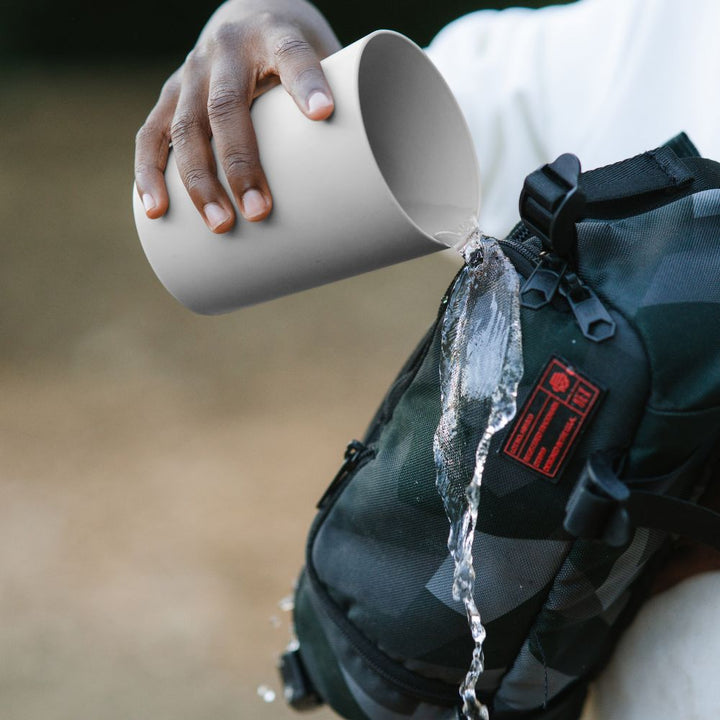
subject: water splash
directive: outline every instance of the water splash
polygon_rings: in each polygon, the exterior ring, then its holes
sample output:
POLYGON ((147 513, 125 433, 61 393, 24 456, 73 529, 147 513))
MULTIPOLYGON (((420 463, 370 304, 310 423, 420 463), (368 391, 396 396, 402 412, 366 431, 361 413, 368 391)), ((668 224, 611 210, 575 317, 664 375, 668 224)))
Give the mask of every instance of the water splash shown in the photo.
POLYGON ((464 605, 475 646, 470 667, 460 688, 464 715, 469 720, 488 720, 488 709, 476 697, 475 686, 484 667, 483 646, 485 632, 473 593, 475 579, 472 552, 484 467, 493 435, 506 425, 515 415, 517 387, 523 372, 519 309, 519 286, 516 272, 494 239, 483 236, 473 221, 454 233, 444 233, 442 241, 459 251, 466 263, 461 271, 443 316, 440 373, 442 413, 434 438, 434 449, 438 488, 450 523, 448 547, 454 562, 453 597, 464 605), (475 468, 468 483, 467 467, 475 468))
POLYGON ((284 597, 278 602, 278 606, 281 611, 285 613, 292 612, 294 609, 294 594, 289 595, 284 597))
POLYGON ((450 248, 455 249, 464 259, 464 251, 468 243, 478 240, 481 234, 478 227, 478 222, 476 217, 472 216, 453 230, 442 230, 433 234, 433 238, 450 248))

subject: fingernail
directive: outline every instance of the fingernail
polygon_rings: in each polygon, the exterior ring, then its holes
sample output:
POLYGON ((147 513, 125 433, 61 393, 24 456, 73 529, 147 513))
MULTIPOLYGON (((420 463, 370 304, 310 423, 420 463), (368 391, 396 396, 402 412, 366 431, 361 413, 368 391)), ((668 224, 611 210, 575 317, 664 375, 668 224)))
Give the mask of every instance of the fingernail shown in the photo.
POLYGON ((243 214, 248 220, 264 214, 267 208, 267 204, 262 194, 257 189, 251 189, 246 191, 242 198, 243 214))
POLYGON ((156 207, 156 203, 153 197, 148 193, 142 194, 142 201, 145 211, 148 212, 152 210, 156 207))
POLYGON ((332 102, 328 96, 323 92, 319 91, 315 91, 308 97, 307 103, 308 111, 314 114, 320 111, 328 110, 332 106, 332 102))
POLYGON ((219 227, 224 224, 230 219, 230 215, 219 203, 212 202, 205 205, 203 209, 204 214, 211 229, 215 230, 219 227))

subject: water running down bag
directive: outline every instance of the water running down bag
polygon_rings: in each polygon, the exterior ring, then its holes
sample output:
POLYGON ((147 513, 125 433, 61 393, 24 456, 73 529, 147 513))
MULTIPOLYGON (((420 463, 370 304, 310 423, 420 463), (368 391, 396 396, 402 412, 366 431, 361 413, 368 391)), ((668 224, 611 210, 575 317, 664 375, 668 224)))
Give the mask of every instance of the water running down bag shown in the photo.
MULTIPOLYGON (((474 690, 493 720, 577 720, 589 680, 603 667, 619 637, 645 598, 678 533, 720 548, 720 516, 698 503, 715 467, 720 432, 720 164, 701 158, 684 133, 658 149, 608 167, 581 173, 578 159, 566 154, 527 177, 520 201, 521 222, 499 245, 519 276, 524 373, 519 383, 515 418, 493 436, 484 470, 472 550, 476 575, 473 596, 487 633, 483 647, 484 668, 474 690)), ((322 498, 308 541, 306 563, 296 591, 294 624, 299 644, 280 661, 287 700, 299 710, 325 703, 349 720, 454 720, 462 715, 459 691, 475 649, 463 604, 452 597, 453 562, 447 551, 448 521, 438 489, 433 443, 441 417, 442 324, 446 312, 474 275, 465 267, 442 300, 438 318, 389 389, 363 440, 349 444, 343 465, 322 498)), ((457 466, 466 486, 475 470, 475 451, 487 424, 487 407, 466 402, 458 419, 457 466)))

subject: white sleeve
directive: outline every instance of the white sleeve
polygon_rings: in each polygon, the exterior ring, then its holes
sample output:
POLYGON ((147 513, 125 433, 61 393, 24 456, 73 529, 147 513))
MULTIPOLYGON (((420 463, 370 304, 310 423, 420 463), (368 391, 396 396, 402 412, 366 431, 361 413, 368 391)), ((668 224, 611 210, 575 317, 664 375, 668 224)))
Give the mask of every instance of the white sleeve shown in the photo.
POLYGON ((534 10, 515 8, 499 11, 479 11, 456 20, 439 33, 427 50, 455 94, 466 117, 476 145, 483 186, 482 230, 491 234, 504 234, 517 218, 517 200, 525 175, 564 152, 576 152, 586 168, 615 161, 657 146, 681 130, 691 130, 705 119, 708 123, 690 136, 698 143, 697 134, 717 135, 717 113, 699 112, 699 105, 712 91, 699 92, 693 76, 703 62, 711 66, 718 61, 718 43, 706 35, 720 27, 720 3, 716 0, 582 0, 571 4, 534 10))

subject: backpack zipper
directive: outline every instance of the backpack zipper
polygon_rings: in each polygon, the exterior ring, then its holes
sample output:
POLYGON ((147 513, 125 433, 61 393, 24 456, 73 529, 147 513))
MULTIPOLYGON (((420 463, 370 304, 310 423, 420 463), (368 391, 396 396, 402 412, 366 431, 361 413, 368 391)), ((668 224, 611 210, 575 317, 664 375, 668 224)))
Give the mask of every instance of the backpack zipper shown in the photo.
POLYGON ((545 252, 541 253, 533 270, 522 286, 520 296, 522 306, 531 309, 539 309, 550 303, 559 290, 563 277, 567 269, 567 263, 553 254, 545 252))
POLYGON ((373 457, 375 453, 374 449, 357 440, 352 440, 347 446, 344 455, 344 460, 340 468, 321 497, 316 506, 318 510, 324 510, 340 492, 351 475, 363 464, 373 457))
POLYGON ((616 324, 601 301, 592 289, 583 283, 575 272, 564 272, 559 285, 559 292, 567 301, 584 336, 594 342, 601 342, 614 336, 616 329, 616 324))
POLYGON ((552 302, 555 297, 559 296, 565 299, 584 337, 594 342, 601 342, 614 336, 616 329, 615 322, 596 293, 582 281, 565 260, 553 252, 543 251, 527 242, 533 236, 523 223, 518 223, 507 239, 499 241, 501 247, 515 265, 519 273, 527 279, 522 283, 520 292, 521 306, 528 309, 537 310, 552 302))

